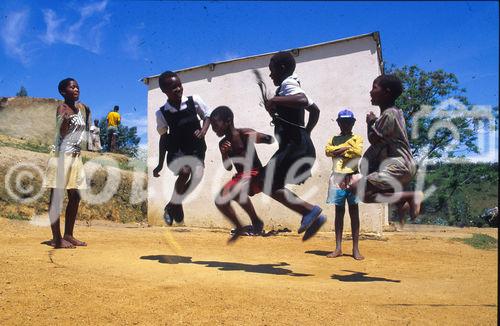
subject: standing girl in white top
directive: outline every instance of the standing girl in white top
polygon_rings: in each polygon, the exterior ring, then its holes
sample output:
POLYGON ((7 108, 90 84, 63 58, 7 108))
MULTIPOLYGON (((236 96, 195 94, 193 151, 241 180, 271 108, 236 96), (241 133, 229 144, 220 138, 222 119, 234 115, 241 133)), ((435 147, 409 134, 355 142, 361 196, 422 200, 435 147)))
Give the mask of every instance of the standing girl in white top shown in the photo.
POLYGON ((52 156, 49 160, 45 182, 45 187, 51 188, 49 208, 49 215, 53 237, 51 243, 56 248, 75 248, 75 246, 86 246, 86 243, 77 239, 73 235, 73 231, 80 201, 79 190, 87 188, 86 179, 80 154, 82 142, 86 136, 86 127, 90 118, 90 110, 83 104, 79 102, 79 86, 76 80, 72 78, 66 78, 59 83, 58 90, 64 98, 64 103, 57 108, 56 117, 56 138, 54 151, 52 156), (68 195, 68 202, 65 213, 65 224, 64 235, 61 237, 60 224, 60 214, 64 197, 64 189, 68 195))

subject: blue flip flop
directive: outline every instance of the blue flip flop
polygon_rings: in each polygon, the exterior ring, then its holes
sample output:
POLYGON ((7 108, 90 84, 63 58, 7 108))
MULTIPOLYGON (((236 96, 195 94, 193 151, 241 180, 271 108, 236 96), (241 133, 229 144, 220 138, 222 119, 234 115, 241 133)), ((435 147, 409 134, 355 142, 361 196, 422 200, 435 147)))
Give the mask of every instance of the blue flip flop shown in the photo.
POLYGON ((303 216, 301 223, 301 225, 298 230, 299 234, 303 232, 307 229, 317 220, 320 215, 322 211, 322 209, 318 206, 313 206, 312 210, 307 214, 303 216))
POLYGON ((324 215, 320 215, 308 229, 306 230, 302 239, 303 241, 307 241, 308 240, 316 234, 322 226, 326 223, 327 219, 324 215))

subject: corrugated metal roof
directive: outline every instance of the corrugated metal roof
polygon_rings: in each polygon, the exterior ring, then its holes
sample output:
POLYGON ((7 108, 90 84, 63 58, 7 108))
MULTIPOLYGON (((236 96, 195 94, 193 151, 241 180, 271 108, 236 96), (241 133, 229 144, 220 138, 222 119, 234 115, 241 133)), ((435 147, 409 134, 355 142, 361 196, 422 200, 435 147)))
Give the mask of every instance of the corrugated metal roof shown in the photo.
MULTIPOLYGON (((289 49, 289 51, 308 49, 329 45, 337 43, 344 42, 367 37, 373 37, 377 44, 377 50, 379 58, 379 63, 381 71, 383 72, 383 63, 381 50, 380 35, 378 31, 370 33, 364 34, 325 42, 306 46, 298 48, 289 49)), ((252 59, 273 54, 280 52, 276 51, 262 54, 244 57, 223 61, 215 62, 183 69, 175 70, 176 73, 189 71, 191 70, 209 67, 224 64, 252 59)), ((143 77, 140 81, 147 85, 150 79, 157 78, 160 74, 155 75, 143 77)))

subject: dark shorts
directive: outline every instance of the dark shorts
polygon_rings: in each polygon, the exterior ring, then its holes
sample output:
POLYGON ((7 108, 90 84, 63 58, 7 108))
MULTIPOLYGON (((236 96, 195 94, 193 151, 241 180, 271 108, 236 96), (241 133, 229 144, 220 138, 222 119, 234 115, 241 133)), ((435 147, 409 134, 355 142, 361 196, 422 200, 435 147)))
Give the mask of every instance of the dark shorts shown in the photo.
POLYGON ((177 176, 179 172, 179 164, 182 164, 181 166, 188 166, 192 169, 200 166, 204 168, 205 151, 203 150, 198 151, 194 151, 188 154, 183 152, 179 150, 180 151, 174 152, 167 152, 167 165, 170 170, 177 176), (186 164, 184 164, 184 160, 186 164))
POLYGON ((311 175, 311 170, 316 158, 315 148, 309 135, 303 128, 298 131, 299 136, 297 140, 292 141, 285 136, 280 136, 280 142, 278 151, 274 154, 265 168, 266 179, 272 176, 266 175, 272 171, 271 165, 274 160, 275 166, 274 173, 272 177, 272 191, 284 188, 288 184, 303 184, 311 175), (295 171, 294 175, 295 177, 302 176, 299 178, 293 178, 296 180, 286 180, 288 172, 293 167, 295 171), (307 157, 308 162, 303 162, 301 161, 307 157), (298 166, 295 164, 301 164, 298 166))
POLYGON ((118 127, 114 126, 109 126, 107 129, 108 136, 109 135, 117 135, 118 133, 118 127))

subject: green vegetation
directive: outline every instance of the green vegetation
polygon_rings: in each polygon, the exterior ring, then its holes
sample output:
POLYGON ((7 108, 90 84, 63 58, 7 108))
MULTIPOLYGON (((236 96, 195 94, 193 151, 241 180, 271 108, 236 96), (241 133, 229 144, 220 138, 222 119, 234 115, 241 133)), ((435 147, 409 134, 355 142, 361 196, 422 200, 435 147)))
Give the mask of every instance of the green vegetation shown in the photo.
POLYGON ((84 156, 83 155, 82 160, 83 164, 91 160, 95 163, 99 163, 102 167, 109 166, 114 166, 114 162, 116 162, 118 166, 119 169, 129 171, 133 171, 135 170, 135 166, 137 166, 138 170, 141 171, 146 171, 146 163, 141 161, 135 160, 129 160, 128 162, 118 161, 114 161, 107 159, 103 158, 105 159, 94 158, 94 159, 84 156))
POLYGON ((441 164, 428 167, 425 183, 426 190, 433 185, 438 189, 424 201, 422 213, 415 222, 421 224, 434 224, 465 227, 470 226, 481 227, 498 225, 498 220, 494 213, 487 210, 498 206, 498 163, 441 164))
POLYGON ((23 143, 19 142, 15 142, 7 141, 0 140, 0 146, 4 146, 9 147, 26 150, 35 152, 44 153, 49 153, 50 151, 50 146, 46 144, 41 143, 32 141, 23 142, 23 143))
MULTIPOLYGON (((130 127, 120 124, 118 128, 117 148, 119 153, 123 154, 130 157, 136 157, 138 153, 140 139, 137 135, 137 127, 130 127)), ((105 151, 109 151, 108 144, 107 127, 107 123, 106 116, 99 121, 100 134, 100 138, 102 146, 105 151)))
POLYGON ((465 89, 459 87, 459 82, 456 75, 441 70, 431 71, 426 71, 415 65, 398 68, 391 66, 385 72, 397 75, 402 81, 404 88, 403 94, 397 99, 396 104, 403 112, 405 117, 407 132, 410 138, 410 144, 413 154, 421 160, 428 158, 439 158, 456 155, 446 147, 455 140, 451 130, 445 127, 438 128, 432 138, 428 136, 430 131, 444 120, 452 123, 460 135, 459 146, 472 152, 479 152, 476 144, 477 133, 474 129, 474 120, 463 115, 457 116, 450 119, 452 113, 461 108, 468 110, 472 109, 465 95, 465 89), (455 101, 444 107, 439 106, 444 100, 454 99, 455 101), (421 106, 428 106, 429 111, 424 115, 417 115, 424 108, 421 106), (450 112, 443 117, 443 111, 450 112), (413 130, 417 131, 414 137, 413 130))
POLYGON ((23 86, 21 86, 19 91, 16 94, 17 97, 27 97, 28 95, 28 93, 25 87, 23 86))
POLYGON ((473 234, 471 238, 461 239, 463 238, 454 238, 451 240, 462 242, 473 247, 477 249, 488 250, 497 248, 498 240, 488 235, 484 234, 473 234))
MULTIPOLYGON (((404 112, 407 130, 413 155, 417 158, 419 166, 427 159, 432 159, 440 163, 427 167, 425 182, 425 190, 434 185, 438 189, 424 202, 422 213, 415 223, 457 226, 498 226, 498 221, 498 203, 498 163, 482 163, 446 164, 442 158, 455 157, 460 153, 448 146, 454 142, 453 132, 444 125, 438 125, 444 122, 452 123, 459 135, 457 147, 462 151, 478 153, 476 120, 464 114, 452 116, 460 109, 471 113, 473 109, 465 95, 465 89, 460 87, 456 75, 442 70, 426 71, 415 65, 399 67, 391 66, 384 72, 397 75, 403 83, 404 91, 395 104, 404 112), (427 106, 427 112, 422 115, 423 106, 427 106), (429 136, 431 130, 434 136, 429 136)), ((490 111, 495 119, 494 126, 487 125, 498 129, 498 106, 490 111)))
POLYGON ((30 218, 26 216, 16 213, 8 213, 6 216, 7 219, 14 220, 30 220, 30 218))

